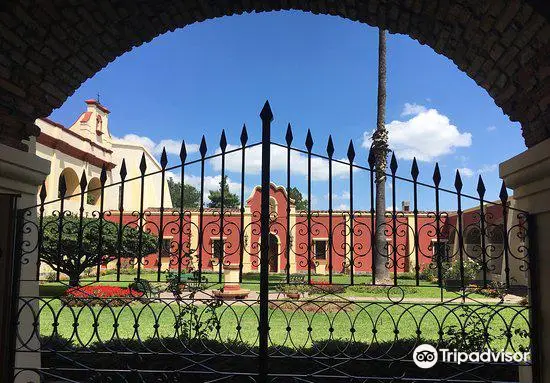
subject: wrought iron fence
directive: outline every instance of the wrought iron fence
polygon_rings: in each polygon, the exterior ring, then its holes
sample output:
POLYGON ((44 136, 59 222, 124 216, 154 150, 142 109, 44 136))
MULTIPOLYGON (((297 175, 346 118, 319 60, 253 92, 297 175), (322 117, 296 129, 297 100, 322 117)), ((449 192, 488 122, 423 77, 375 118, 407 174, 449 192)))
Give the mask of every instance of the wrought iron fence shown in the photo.
POLYGON ((119 169, 120 181, 107 185, 107 169, 102 169, 99 188, 89 189, 85 173, 81 177, 79 194, 67 195, 67 181, 61 176, 57 199, 47 203, 48 192, 43 184, 37 206, 20 211, 18 258, 21 264, 16 329, 16 378, 24 380, 121 382, 198 381, 447 381, 452 382, 517 381, 519 363, 440 363, 430 370, 421 370, 411 361, 415 346, 425 343, 468 351, 485 350, 525 352, 535 348, 529 281, 532 259, 528 249, 528 213, 514 209, 503 184, 498 202, 484 201, 486 189, 480 176, 475 197, 463 193, 461 176, 457 170, 453 191, 440 187, 441 173, 436 164, 431 185, 419 181, 419 165, 413 160, 410 179, 397 175, 398 161, 392 156, 387 177, 391 186, 391 205, 384 222, 375 222, 375 160, 371 154, 363 166, 350 141, 346 159, 334 159, 335 148, 329 136, 325 154, 314 153, 312 134, 308 131, 304 149, 293 147, 293 131, 289 124, 284 145, 271 141, 272 113, 268 103, 261 112, 262 141, 249 145, 247 129, 243 127, 239 147, 230 147, 223 132, 217 153, 209 156, 205 138, 201 141, 198 159, 190 160, 183 141, 179 165, 169 167, 166 152, 161 153, 160 170, 148 173, 144 155, 137 177, 129 177, 124 160, 119 169), (205 208, 205 165, 210 161, 220 161, 220 179, 225 180, 227 156, 241 160, 239 206, 226 206, 226 188, 220 187, 220 206, 205 208), (307 164, 307 209, 299 210, 290 194, 293 156, 303 156, 307 164), (328 210, 312 209, 313 164, 327 169, 328 210), (261 182, 246 199, 246 154, 261 149, 261 182), (200 200, 196 210, 184 206, 187 172, 194 167, 200 168, 200 200), (334 209, 334 167, 345 176, 350 195, 347 209, 334 209), (278 186, 271 183, 271 152, 286 156, 286 185, 278 186), (177 209, 167 204, 167 172, 179 172, 181 187, 177 209), (412 190, 412 208, 397 209, 397 190, 402 184, 412 190), (159 188, 158 206, 145 206, 153 193, 153 180, 159 188), (443 196, 457 208, 443 211, 439 203, 443 196), (431 194, 429 210, 420 210, 427 191, 431 194), (377 245, 377 231, 387 237, 384 246, 377 245), (357 210, 359 194, 370 207, 357 210), (88 206, 89 195, 95 195, 93 207, 88 206), (473 208, 463 209, 466 200, 473 208))

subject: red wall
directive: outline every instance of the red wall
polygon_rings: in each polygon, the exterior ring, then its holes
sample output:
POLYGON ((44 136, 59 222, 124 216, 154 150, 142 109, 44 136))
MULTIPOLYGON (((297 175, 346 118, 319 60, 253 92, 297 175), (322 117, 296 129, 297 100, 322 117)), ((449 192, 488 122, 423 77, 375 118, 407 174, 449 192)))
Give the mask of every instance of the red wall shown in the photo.
MULTIPOLYGON (((442 214, 438 224, 433 213, 420 213, 417 220, 418 244, 417 255, 413 246, 412 232, 405 214, 412 218, 412 213, 398 212, 394 220, 388 212, 385 226, 389 252, 388 267, 392 273, 395 265, 397 272, 414 271, 409 262, 417 258, 420 269, 431 262, 433 255, 433 240, 439 227, 441 241, 453 241, 458 230, 456 214, 442 214)), ((351 262, 356 274, 372 272, 372 241, 371 218, 368 212, 355 212, 352 231, 349 221, 349 212, 335 211, 332 217, 332 261, 334 273, 349 272, 351 262), (346 244, 346 235, 349 241, 350 234, 353 238, 353 260, 350 259, 350 248, 346 244)), ((183 254, 190 252, 191 237, 198 236, 199 211, 185 212, 182 225, 184 229, 180 231, 179 212, 165 211, 163 219, 163 225, 161 229, 159 212, 147 211, 145 215, 146 222, 143 228, 153 234, 171 238, 170 249, 162 253, 171 259, 170 268, 178 269, 179 248, 183 254), (194 214, 195 224, 190 218, 194 214)), ((287 262, 286 254, 287 242, 287 195, 284 189, 271 184, 269 193, 276 201, 277 210, 271 217, 270 232, 276 236, 279 244, 277 257, 278 262, 269 266, 272 271, 284 272, 287 262)), ((316 264, 318 273, 328 272, 329 250, 326 261, 314 261, 314 248, 309 255, 308 242, 308 227, 307 212, 296 212, 295 222, 290 231, 293 238, 291 257, 295 254, 297 272, 306 272, 309 258, 316 264)), ((239 209, 226 210, 223 220, 224 256, 224 264, 239 264, 241 234, 239 209)), ((218 259, 213 259, 212 240, 220 238, 220 213, 206 208, 203 215, 203 240, 201 257, 203 270, 218 270, 218 259)), ((253 270, 257 270, 259 265, 260 237, 260 217, 261 191, 258 186, 246 203, 251 212, 250 231, 246 226, 244 231, 250 233, 244 252, 249 254, 253 270)), ((329 218, 327 212, 313 211, 310 219, 311 239, 328 238, 329 218)), ((502 222, 502 208, 496 204, 486 207, 486 221, 502 222)), ((463 231, 469 227, 479 225, 479 211, 466 211, 463 216, 463 231)), ((144 256, 144 267, 156 268, 158 264, 158 252, 144 256)), ((138 227, 136 217, 126 214, 123 218, 123 224, 133 227, 138 227)), ((183 256, 181 264, 182 268, 190 267, 190 258, 183 256)), ((118 222, 118 214, 106 218, 114 222, 118 222)), ((451 254, 453 246, 448 246, 451 254)), ((194 254, 199 254, 199 248, 194 254)), ((198 268, 198 262, 193 267, 198 268)))

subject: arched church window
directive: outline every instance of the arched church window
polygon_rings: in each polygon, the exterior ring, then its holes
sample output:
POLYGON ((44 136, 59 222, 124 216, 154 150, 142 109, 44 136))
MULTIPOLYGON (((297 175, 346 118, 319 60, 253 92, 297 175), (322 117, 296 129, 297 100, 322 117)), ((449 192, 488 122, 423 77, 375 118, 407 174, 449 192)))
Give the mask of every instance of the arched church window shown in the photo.
POLYGON ((95 177, 90 180, 88 184, 87 199, 87 204, 90 205, 95 205, 99 202, 101 194, 101 183, 99 179, 100 178, 95 177))
POLYGON ((59 177, 58 184, 58 198, 61 198, 61 193, 59 189, 61 179, 64 175, 65 180, 66 190, 65 194, 65 198, 73 200, 78 198, 77 194, 80 192, 79 178, 76 172, 71 168, 65 168, 61 173, 59 177))

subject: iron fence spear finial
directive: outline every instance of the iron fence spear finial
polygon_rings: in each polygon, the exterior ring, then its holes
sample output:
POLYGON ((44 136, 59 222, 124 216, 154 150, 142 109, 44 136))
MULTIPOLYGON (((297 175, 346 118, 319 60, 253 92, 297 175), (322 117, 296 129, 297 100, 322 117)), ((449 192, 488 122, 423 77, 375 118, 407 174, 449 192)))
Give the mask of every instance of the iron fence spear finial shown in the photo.
POLYGON ((411 168, 411 175, 413 179, 413 181, 417 181, 417 180, 419 173, 419 169, 417 163, 416 156, 415 158, 414 156, 413 161, 411 168))
POLYGON ((248 140, 248 136, 246 124, 243 124, 243 125, 240 137, 240 141, 242 146, 246 146, 248 140))
POLYGON ((165 169, 167 165, 168 162, 167 157, 166 150, 164 146, 162 152, 160 162, 162 169, 165 169))
POLYGON ((459 171, 457 168, 456 172, 454 185, 457 192, 460 193, 462 189, 463 185, 461 178, 461 176, 459 171))
POLYGON ((327 146, 327 154, 329 158, 332 158, 334 153, 334 147, 332 137, 333 136, 329 135, 327 146))

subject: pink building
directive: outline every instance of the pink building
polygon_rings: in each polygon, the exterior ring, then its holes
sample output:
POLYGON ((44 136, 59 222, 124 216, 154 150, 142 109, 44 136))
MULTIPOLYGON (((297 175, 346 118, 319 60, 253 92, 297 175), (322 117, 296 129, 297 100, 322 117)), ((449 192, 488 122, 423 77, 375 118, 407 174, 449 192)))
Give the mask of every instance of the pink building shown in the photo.
MULTIPOLYGON (((332 259, 332 272, 361 274, 373 272, 373 229, 374 220, 369 211, 355 211, 350 221, 350 211, 336 210, 330 215, 328 211, 313 210, 309 220, 307 212, 297 210, 293 200, 288 198, 285 187, 270 184, 270 272, 283 273, 289 268, 290 273, 307 273, 309 263, 313 274, 321 275, 328 274, 332 259), (328 244, 332 237, 332 247, 328 244)), ((144 268, 161 269, 197 269, 219 271, 221 258, 224 264, 242 264, 243 272, 254 272, 259 270, 260 238, 260 205, 261 187, 256 186, 242 209, 225 209, 222 219, 219 209, 204 208, 203 212, 184 210, 182 215, 177 209, 167 209, 161 214, 160 209, 146 209, 144 229, 156 235, 161 233, 163 246, 158 252, 145 256, 143 262, 144 268)), ((486 260, 489 279, 499 279, 503 273, 505 259, 503 209, 501 204, 484 205, 484 226, 480 222, 479 207, 462 212, 462 234, 460 237, 457 212, 441 213, 438 221, 433 212, 419 212, 415 215, 404 201, 401 211, 397 211, 395 217, 388 211, 385 225, 387 246, 376 253, 387 258, 388 268, 399 273, 414 271, 417 264, 420 271, 436 258, 435 254, 439 251, 450 261, 459 260, 461 252, 464 258, 486 260)), ((123 223, 137 222, 137 217, 127 214, 123 218, 123 223)), ((117 212, 113 212, 109 219, 118 220, 117 212)))

